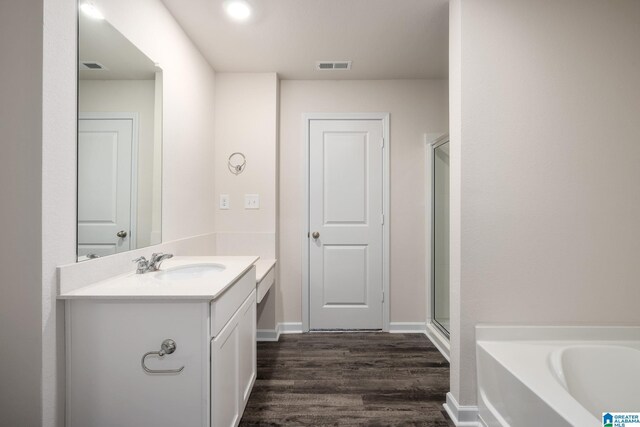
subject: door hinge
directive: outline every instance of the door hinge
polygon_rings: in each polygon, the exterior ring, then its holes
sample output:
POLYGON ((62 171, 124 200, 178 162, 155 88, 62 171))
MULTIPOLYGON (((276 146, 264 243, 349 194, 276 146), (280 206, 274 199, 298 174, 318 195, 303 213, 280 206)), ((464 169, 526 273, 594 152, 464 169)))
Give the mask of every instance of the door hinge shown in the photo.
POLYGON ((385 293, 383 289, 382 294, 382 302, 386 301, 385 300, 385 293))
POLYGON ((385 221, 385 219, 384 214, 381 214, 381 225, 384 225, 385 221))
POLYGON ((381 148, 384 148, 385 141, 383 136, 381 139, 381 148))

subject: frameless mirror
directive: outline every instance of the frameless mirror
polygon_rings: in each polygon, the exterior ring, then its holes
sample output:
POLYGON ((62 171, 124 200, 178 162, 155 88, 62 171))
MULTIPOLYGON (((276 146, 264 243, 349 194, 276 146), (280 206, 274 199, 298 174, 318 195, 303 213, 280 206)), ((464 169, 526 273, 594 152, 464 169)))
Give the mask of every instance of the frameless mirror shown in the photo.
POLYGON ((93 17, 79 10, 78 131, 77 205, 78 209, 77 249, 78 261, 100 257, 161 243, 162 109, 162 72, 157 65, 104 19, 93 17))

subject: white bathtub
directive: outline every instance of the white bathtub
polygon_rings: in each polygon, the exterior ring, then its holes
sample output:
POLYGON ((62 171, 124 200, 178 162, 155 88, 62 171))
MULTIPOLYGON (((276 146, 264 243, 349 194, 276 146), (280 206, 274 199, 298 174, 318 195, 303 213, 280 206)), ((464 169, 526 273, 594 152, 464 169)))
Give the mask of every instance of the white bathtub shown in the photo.
POLYGON ((640 327, 549 327, 495 326, 483 325, 476 328, 476 339, 478 387, 478 405, 480 422, 487 426, 537 427, 542 426, 556 427, 573 426, 584 427, 601 426, 601 412, 640 412, 640 327))

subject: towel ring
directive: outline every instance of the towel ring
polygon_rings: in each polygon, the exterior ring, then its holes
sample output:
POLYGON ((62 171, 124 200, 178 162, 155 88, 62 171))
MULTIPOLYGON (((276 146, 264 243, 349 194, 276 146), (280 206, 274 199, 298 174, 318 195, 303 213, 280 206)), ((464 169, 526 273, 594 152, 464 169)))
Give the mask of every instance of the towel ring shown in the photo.
POLYGON ((228 167, 231 173, 238 175, 243 172, 246 165, 246 158, 244 154, 240 152, 234 152, 229 156, 228 161, 228 167), (237 158, 242 158, 240 159, 237 158))
POLYGON ((145 353, 142 357, 141 361, 141 365, 144 371, 150 374, 162 374, 179 373, 185 368, 183 366, 177 369, 171 369, 157 370, 148 368, 145 363, 146 358, 151 355, 156 355, 162 357, 168 354, 172 354, 176 350, 177 346, 174 340, 170 339, 167 339, 162 342, 160 351, 153 351, 145 353))

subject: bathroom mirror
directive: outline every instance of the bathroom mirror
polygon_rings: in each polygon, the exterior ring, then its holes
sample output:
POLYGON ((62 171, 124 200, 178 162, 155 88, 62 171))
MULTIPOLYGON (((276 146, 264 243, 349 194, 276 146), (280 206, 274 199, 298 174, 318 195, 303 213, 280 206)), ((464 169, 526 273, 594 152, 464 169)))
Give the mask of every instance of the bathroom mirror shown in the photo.
POLYGON ((77 219, 77 250, 78 262, 161 243, 162 149, 162 70, 105 19, 83 13, 82 7, 79 13, 78 74, 77 219))

